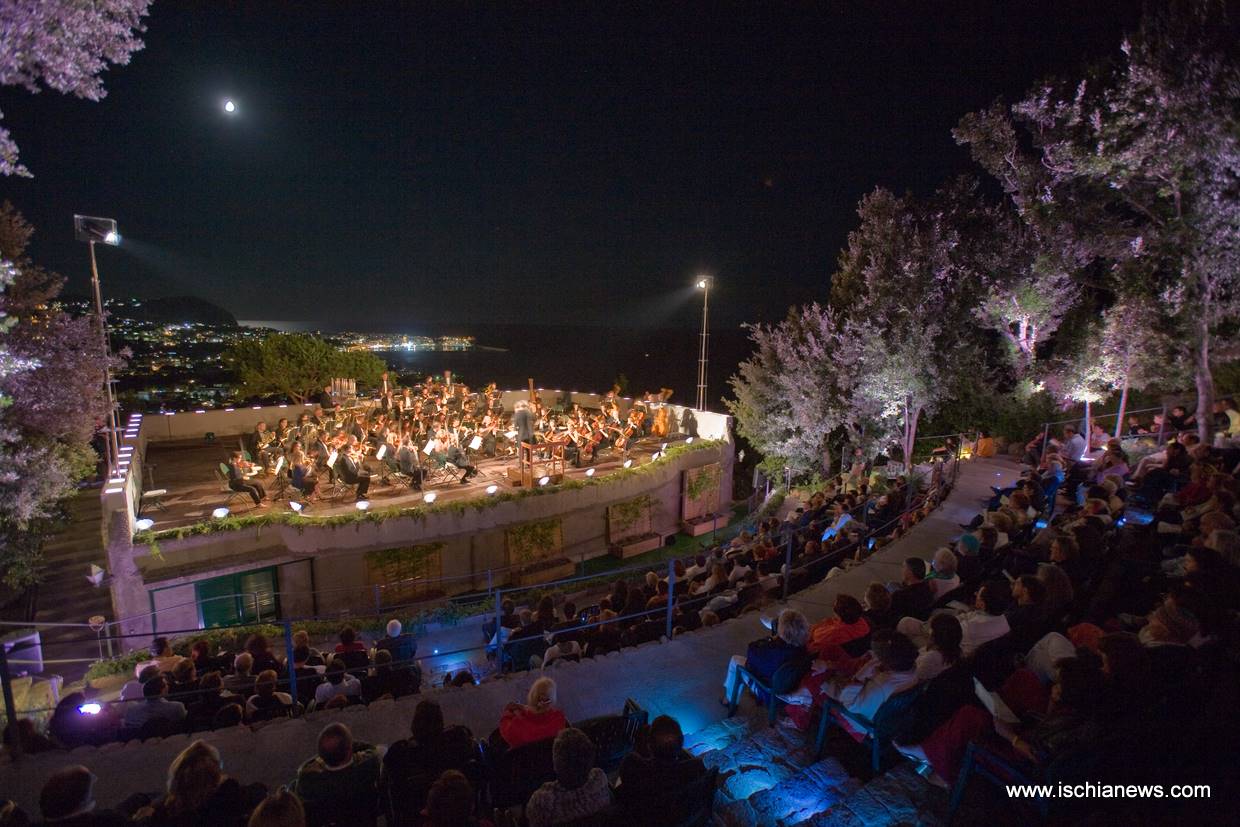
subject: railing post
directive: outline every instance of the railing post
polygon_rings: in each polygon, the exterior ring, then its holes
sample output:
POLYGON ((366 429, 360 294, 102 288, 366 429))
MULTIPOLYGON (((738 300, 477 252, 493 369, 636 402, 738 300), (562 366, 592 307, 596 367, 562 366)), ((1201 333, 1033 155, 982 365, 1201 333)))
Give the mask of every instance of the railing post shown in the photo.
POLYGON ((1047 450, 1049 445, 1049 430, 1050 424, 1048 421, 1044 426, 1044 432, 1043 437, 1037 457, 1039 465, 1047 450))
POLYGON ((374 584, 373 587, 374 606, 376 615, 381 614, 381 605, 382 605, 380 584, 374 584))
POLYGON ((501 607, 502 589, 496 589, 494 594, 495 608, 495 632, 497 664, 501 676, 504 672, 503 661, 503 646, 504 642, 501 632, 502 611, 501 607))
POLYGON ((22 753, 22 747, 20 730, 17 726, 17 713, 12 688, 7 658, 7 651, 3 643, 0 643, 0 684, 2 688, 4 705, 7 723, 14 735, 13 741, 10 747, 14 760, 19 760, 22 753))
POLYGON ((675 591, 675 571, 674 566, 675 560, 668 560, 668 574, 667 578, 668 588, 668 597, 666 611, 666 621, 665 630, 666 636, 669 640, 672 638, 673 630, 674 599, 675 591))
POLYGON ((493 590, 493 576, 492 569, 488 567, 487 574, 487 591, 488 595, 492 594, 493 590))
POLYGON ((291 622, 288 620, 283 621, 284 637, 286 652, 286 669, 288 676, 289 688, 289 692, 295 703, 299 696, 297 686, 294 651, 292 636, 291 622))
POLYGON ((792 556, 794 531, 789 530, 786 542, 782 592, 782 599, 786 602, 789 595, 792 556))

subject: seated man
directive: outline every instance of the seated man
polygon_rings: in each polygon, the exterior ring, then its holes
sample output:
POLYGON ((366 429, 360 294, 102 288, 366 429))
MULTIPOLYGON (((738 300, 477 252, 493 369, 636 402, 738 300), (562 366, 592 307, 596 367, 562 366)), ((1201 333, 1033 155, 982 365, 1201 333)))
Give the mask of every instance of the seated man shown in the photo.
POLYGON ((431 457, 440 462, 450 463, 464 471, 460 481, 463 485, 479 473, 477 468, 471 464, 463 451, 451 442, 447 430, 442 430, 437 433, 432 448, 431 457))
POLYGON ((706 775, 706 769, 701 759, 694 757, 683 749, 684 737, 678 721, 664 714, 654 719, 645 738, 640 737, 635 750, 625 757, 619 768, 619 785, 615 795, 628 823, 662 827, 679 824, 685 815, 675 811, 686 789, 706 775))
MULTIPOLYGON (((93 793, 96 778, 86 767, 80 765, 63 768, 54 773, 43 786, 39 799, 40 810, 46 824, 64 825, 68 827, 116 827, 130 823, 129 819, 114 811, 97 809, 93 793)), ((5 823, 17 824, 13 821, 5 823)))
POLYGON ((260 420, 256 425, 254 431, 251 435, 251 440, 253 455, 266 470, 274 465, 276 456, 280 453, 281 447, 277 442, 275 433, 270 430, 266 422, 260 420))
POLYGON ((187 713, 185 705, 180 702, 167 700, 168 684, 164 676, 159 675, 146 682, 143 687, 144 700, 131 704, 125 712, 123 722, 125 727, 131 729, 139 729, 149 721, 162 719, 175 724, 185 720, 187 713))
POLYGON ((724 683, 724 693, 720 703, 729 707, 738 682, 742 676, 738 668, 743 666, 763 683, 769 683, 775 672, 786 663, 799 659, 808 664, 805 648, 809 635, 808 621, 799 611, 785 609, 779 616, 775 635, 751 643, 745 656, 732 656, 724 683))
POLYGON ((345 448, 340 451, 334 469, 344 483, 348 485, 356 486, 356 499, 360 501, 366 497, 371 481, 371 474, 364 466, 357 437, 350 435, 347 439, 345 448))
POLYGON ((402 633, 403 627, 400 621, 396 619, 390 619, 386 626, 386 635, 374 644, 377 650, 386 650, 391 653, 393 667, 399 669, 411 668, 414 664, 417 648, 417 640, 414 635, 402 633))
POLYGON ((257 467, 253 464, 245 460, 240 450, 232 452, 228 465, 228 487, 232 490, 247 494, 253 501, 256 507, 265 507, 266 491, 260 483, 251 479, 251 471, 257 467))
POLYGON ((310 809, 316 805, 323 807, 347 806, 349 802, 360 802, 368 797, 370 806, 374 806, 380 769, 380 757, 377 749, 370 744, 354 740, 348 727, 340 723, 333 723, 325 727, 319 735, 317 755, 303 763, 290 787, 310 809))
POLYGON ((925 579, 927 572, 926 562, 919 558, 910 557, 903 562, 901 586, 892 590, 891 611, 898 617, 910 616, 923 619, 928 613, 935 600, 935 594, 933 588, 925 579))
POLYGON ((595 745, 583 731, 571 727, 558 732, 553 744, 553 765, 557 780, 544 783, 530 798, 524 811, 530 827, 551 827, 591 816, 607 808, 611 802, 611 791, 607 778, 602 769, 594 766, 595 745))
POLYGON ((395 459, 396 465, 400 472, 410 478, 410 487, 416 491, 420 491, 426 474, 419 464, 418 451, 410 436, 406 435, 396 452, 395 459))

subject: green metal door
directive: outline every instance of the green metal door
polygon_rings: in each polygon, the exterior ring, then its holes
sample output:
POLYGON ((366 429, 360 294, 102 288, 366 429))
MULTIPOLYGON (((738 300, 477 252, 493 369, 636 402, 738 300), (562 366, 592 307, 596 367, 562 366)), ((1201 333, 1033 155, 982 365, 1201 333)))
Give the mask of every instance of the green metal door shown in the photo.
POLYGON ((195 598, 198 605, 200 623, 205 628, 251 623, 278 617, 278 605, 275 582, 275 567, 256 570, 213 578, 195 583, 195 598))

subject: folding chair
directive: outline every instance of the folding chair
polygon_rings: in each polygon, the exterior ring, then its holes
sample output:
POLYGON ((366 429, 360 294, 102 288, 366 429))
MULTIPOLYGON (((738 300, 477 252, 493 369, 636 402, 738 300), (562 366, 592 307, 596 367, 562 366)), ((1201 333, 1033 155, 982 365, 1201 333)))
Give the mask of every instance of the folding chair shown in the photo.
POLYGON ((442 482, 458 482, 463 473, 462 469, 438 455, 433 453, 426 456, 427 460, 426 467, 427 473, 426 484, 436 484, 442 482))
POLYGON ((230 487, 230 483, 227 465, 220 462, 216 470, 216 474, 222 486, 220 493, 226 496, 226 504, 230 503, 235 499, 248 500, 249 496, 245 491, 235 490, 230 487))

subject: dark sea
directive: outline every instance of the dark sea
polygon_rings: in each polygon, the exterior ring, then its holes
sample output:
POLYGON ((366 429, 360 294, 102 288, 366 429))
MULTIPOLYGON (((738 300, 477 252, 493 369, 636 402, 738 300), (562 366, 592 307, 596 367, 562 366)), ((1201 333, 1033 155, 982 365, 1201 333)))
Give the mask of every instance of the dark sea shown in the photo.
MULTIPOLYGON (((632 396, 666 387, 675 390, 671 401, 689 405, 695 401, 701 329, 667 328, 617 328, 574 326, 477 325, 470 328, 455 324, 450 327, 420 326, 416 331, 361 330, 357 332, 408 333, 412 335, 473 335, 477 346, 468 352, 378 352, 406 381, 450 369, 458 380, 477 388, 493 381, 501 388, 523 388, 532 377, 537 388, 601 392, 609 389, 622 373, 629 383, 624 394, 632 396)), ((726 382, 752 350, 745 331, 737 327, 710 331, 708 361, 708 396, 710 409, 722 410, 721 398, 730 391, 726 382)), ((285 330, 341 332, 332 327, 311 322, 246 320, 241 323, 285 330)))

